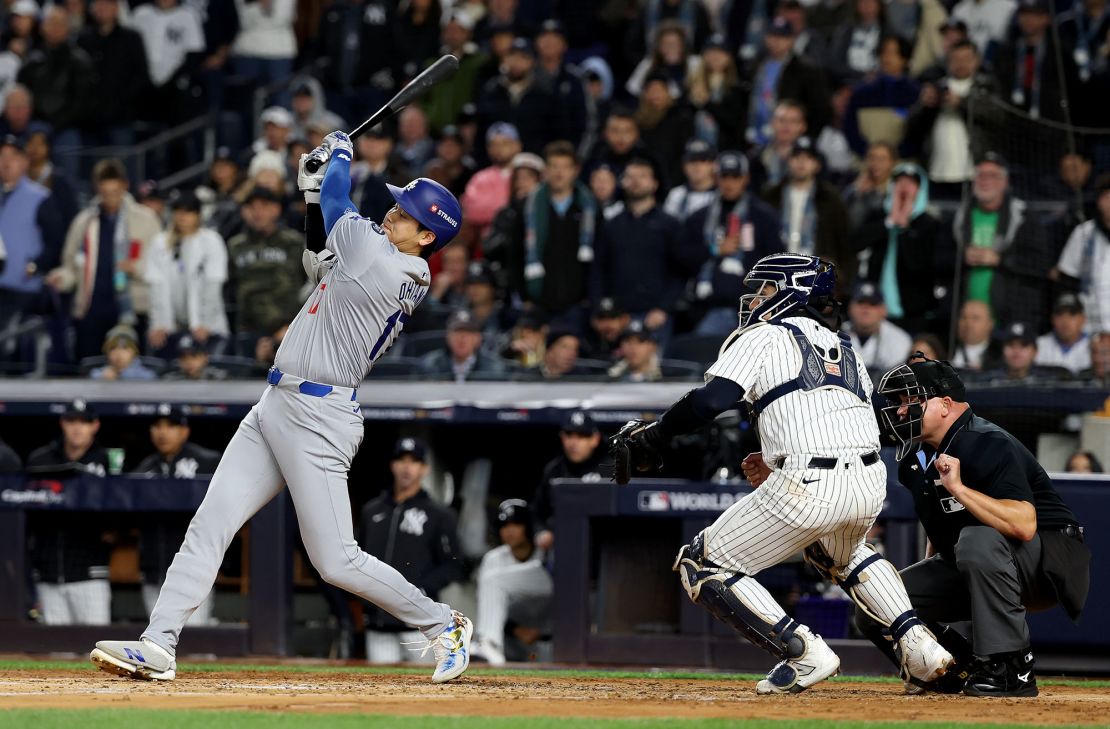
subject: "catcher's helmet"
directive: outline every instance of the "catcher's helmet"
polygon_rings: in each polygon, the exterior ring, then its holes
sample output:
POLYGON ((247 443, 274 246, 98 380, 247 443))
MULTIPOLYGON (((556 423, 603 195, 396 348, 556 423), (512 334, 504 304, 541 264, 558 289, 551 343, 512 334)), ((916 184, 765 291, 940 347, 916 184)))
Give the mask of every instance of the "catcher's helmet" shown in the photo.
POLYGON ((433 252, 443 248, 459 231, 462 220, 461 208, 455 196, 441 184, 427 178, 416 178, 402 188, 388 183, 387 188, 399 206, 426 228, 435 234, 435 241, 431 244, 433 252))
POLYGON ((749 271, 744 280, 745 285, 752 293, 741 296, 739 316, 741 329, 753 322, 770 322, 778 320, 799 309, 810 308, 819 313, 831 302, 836 284, 835 264, 813 256, 784 253, 767 255, 758 261, 749 271), (775 285, 775 293, 766 294, 762 291, 767 284, 775 285))
POLYGON ((914 352, 907 363, 894 367, 882 376, 877 389, 877 393, 887 398, 889 404, 881 409, 881 425, 885 433, 898 443, 897 459, 901 460, 919 449, 922 441, 922 421, 929 399, 948 396, 955 401, 964 402, 966 395, 965 388, 956 371, 949 362, 928 359, 920 352, 914 352))

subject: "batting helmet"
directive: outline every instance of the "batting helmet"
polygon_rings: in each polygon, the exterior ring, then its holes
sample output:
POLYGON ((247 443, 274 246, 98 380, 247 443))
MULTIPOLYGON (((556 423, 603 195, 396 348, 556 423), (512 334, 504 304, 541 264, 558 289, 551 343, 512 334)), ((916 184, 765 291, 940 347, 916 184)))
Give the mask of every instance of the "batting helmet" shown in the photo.
POLYGON ((766 256, 758 261, 745 276, 744 283, 752 293, 741 296, 740 305, 740 327, 746 327, 751 322, 773 322, 799 309, 809 308, 819 313, 832 301, 836 280, 835 265, 815 256, 782 253, 766 256), (774 293, 765 292, 764 287, 769 284, 775 287, 774 293))
POLYGON ((889 404, 881 409, 881 425, 885 434, 898 443, 897 459, 901 460, 918 450, 923 439, 922 422, 929 398, 948 397, 957 402, 964 402, 966 398, 965 388, 956 371, 949 362, 926 359, 921 351, 911 354, 909 363, 897 366, 885 373, 880 380, 877 392, 886 398, 889 404))
POLYGON ((530 541, 533 537, 532 528, 532 512, 527 502, 521 499, 507 499, 498 505, 497 524, 498 528, 507 524, 519 524, 524 525, 527 537, 530 541))
POLYGON ((461 208, 455 196, 441 184, 427 178, 417 178, 402 188, 389 184, 385 185, 400 207, 436 236, 432 248, 433 252, 443 248, 459 231, 462 220, 461 208))

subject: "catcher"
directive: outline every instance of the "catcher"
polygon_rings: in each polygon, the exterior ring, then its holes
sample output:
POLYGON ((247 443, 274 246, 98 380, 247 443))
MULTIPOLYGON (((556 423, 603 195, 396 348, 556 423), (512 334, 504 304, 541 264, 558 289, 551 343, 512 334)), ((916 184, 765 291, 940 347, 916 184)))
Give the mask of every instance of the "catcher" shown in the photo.
POLYGON ((780 660, 756 688, 758 694, 798 693, 839 672, 840 659, 819 635, 790 618, 754 576, 800 551, 826 578, 841 586, 859 608, 882 626, 897 655, 904 680, 935 682, 955 661, 915 614, 896 569, 863 540, 883 505, 886 493, 886 469, 879 457, 879 430, 870 404, 871 382, 845 334, 838 334, 840 304, 834 300, 835 266, 811 255, 775 254, 759 260, 744 279, 750 293, 740 297, 740 327, 726 339, 715 362, 706 373, 707 384, 682 396, 657 422, 630 421, 610 441, 619 483, 627 482, 633 472, 652 471, 662 463, 662 452, 673 437, 698 429, 743 401, 757 416, 763 451, 747 456, 741 468, 757 491, 733 505, 679 552, 673 566, 691 600, 780 660))

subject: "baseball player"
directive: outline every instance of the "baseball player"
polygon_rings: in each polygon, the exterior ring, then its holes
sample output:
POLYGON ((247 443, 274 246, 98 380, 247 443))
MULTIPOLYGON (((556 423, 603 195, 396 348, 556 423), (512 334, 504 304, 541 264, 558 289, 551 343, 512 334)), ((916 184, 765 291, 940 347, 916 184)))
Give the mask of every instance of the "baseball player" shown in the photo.
POLYGON ((661 463, 660 451, 674 436, 698 429, 741 400, 756 415, 763 451, 749 455, 741 466, 756 492, 736 503, 680 551, 673 566, 691 600, 781 660, 757 686, 757 694, 797 693, 838 672, 841 660, 818 635, 789 617, 754 576, 804 549, 806 559, 884 627, 896 647, 904 677, 927 682, 943 674, 954 660, 915 615, 895 568, 863 541, 882 507, 886 492, 886 469, 879 457, 879 430, 870 403, 871 381, 846 335, 839 333, 839 303, 832 299, 836 283, 834 265, 816 257, 782 253, 763 257, 744 278, 751 293, 741 296, 740 327, 725 340, 716 362, 707 370, 705 385, 686 394, 656 422, 630 421, 612 440, 620 480, 631 466, 643 472, 661 463))
POLYGON ((360 549, 354 538, 346 475, 363 437, 363 423, 356 390, 378 357, 388 349, 427 291, 431 279, 426 257, 449 242, 462 224, 458 200, 438 183, 420 177, 403 188, 387 186, 396 203, 380 225, 359 216, 349 198, 352 145, 346 134, 334 131, 312 155, 328 162, 325 173, 308 174, 304 155, 298 182, 307 201, 305 267, 317 284, 285 335, 268 376, 268 387, 231 440, 168 573, 148 624, 139 641, 99 641, 89 657, 102 670, 133 678, 169 680, 175 677, 175 651, 183 624, 210 591, 225 550, 240 527, 287 484, 295 506, 304 545, 313 564, 326 581, 375 604, 424 634, 437 662, 432 681, 439 683, 459 677, 468 667, 472 621, 426 596, 390 567, 360 549))

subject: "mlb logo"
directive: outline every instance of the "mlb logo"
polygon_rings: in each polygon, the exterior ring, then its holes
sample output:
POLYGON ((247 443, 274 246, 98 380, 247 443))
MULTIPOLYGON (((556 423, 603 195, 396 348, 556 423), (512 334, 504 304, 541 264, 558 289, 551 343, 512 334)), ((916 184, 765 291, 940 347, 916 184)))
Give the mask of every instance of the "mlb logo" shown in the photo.
POLYGON ((824 367, 827 373, 834 376, 841 376, 841 370, 839 365, 834 363, 829 362, 825 362, 824 367))
POLYGON ((651 491, 647 492, 641 492, 638 498, 640 511, 668 511, 670 506, 669 493, 661 491, 651 491))

